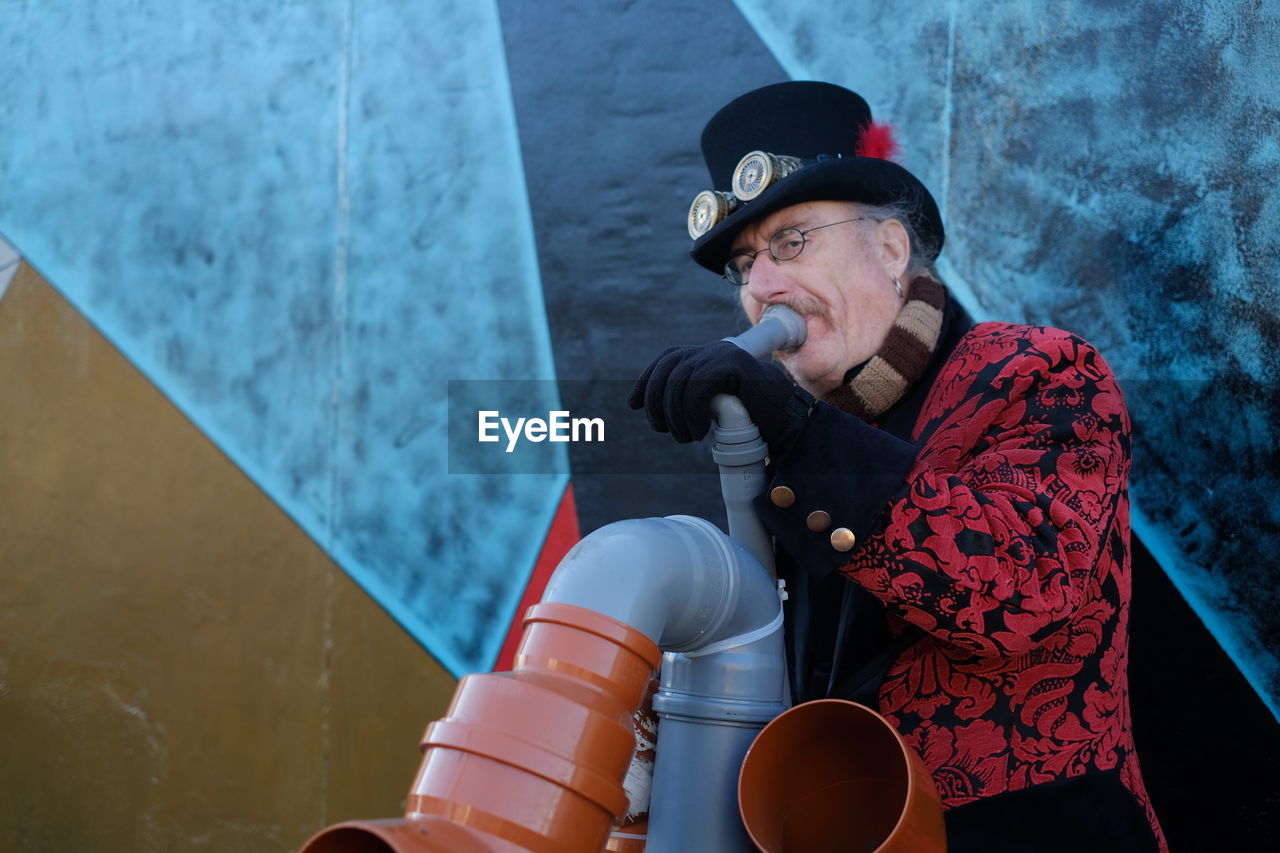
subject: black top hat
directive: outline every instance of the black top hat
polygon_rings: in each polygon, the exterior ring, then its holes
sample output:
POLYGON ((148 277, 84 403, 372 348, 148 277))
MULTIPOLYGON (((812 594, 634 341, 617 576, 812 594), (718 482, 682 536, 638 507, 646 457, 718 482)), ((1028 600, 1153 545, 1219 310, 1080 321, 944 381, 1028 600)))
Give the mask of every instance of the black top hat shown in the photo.
POLYGON ((842 87, 822 82, 783 82, 746 93, 722 108, 706 125, 700 142, 714 188, 738 206, 695 239, 691 254, 695 261, 711 271, 721 272, 735 238, 745 226, 783 208, 803 202, 826 200, 851 201, 877 205, 906 201, 911 205, 910 222, 933 258, 943 245, 944 229, 936 203, 924 185, 902 166, 878 156, 858 156, 867 152, 864 136, 873 125, 870 109, 862 97, 842 87), (735 195, 734 179, 740 165, 752 172, 744 156, 752 152, 766 152, 774 158, 774 169, 786 175, 744 202, 741 182, 735 195))

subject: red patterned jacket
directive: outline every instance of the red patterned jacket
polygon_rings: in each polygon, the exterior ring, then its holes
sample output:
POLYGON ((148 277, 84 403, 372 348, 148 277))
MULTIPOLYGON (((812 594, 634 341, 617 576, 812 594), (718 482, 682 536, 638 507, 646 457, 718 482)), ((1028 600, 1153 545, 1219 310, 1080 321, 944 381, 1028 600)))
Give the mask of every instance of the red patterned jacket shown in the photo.
MULTIPOLYGON (((1163 850, 1167 849, 1141 779, 1131 731, 1127 679, 1127 631, 1130 595, 1129 512, 1130 422, 1116 379, 1100 355, 1085 341, 1055 328, 984 323, 951 338, 955 348, 940 356, 908 434, 898 437, 820 403, 800 440, 776 469, 772 486, 787 485, 796 496, 789 508, 758 500, 759 512, 782 549, 807 568, 797 577, 818 590, 822 574, 849 579, 879 601, 887 638, 911 629, 910 646, 890 646, 869 695, 921 756, 934 777, 946 809, 1096 771, 1114 771, 1142 806, 1163 850), (831 529, 845 527, 857 535, 854 550, 843 553, 831 545, 829 531, 812 532, 804 522, 815 509, 831 514, 831 529)), ((820 647, 832 634, 833 610, 815 603, 808 643, 820 647)), ((794 687, 803 700, 825 694, 828 675, 793 659, 812 681, 794 687)), ((852 630, 862 639, 875 634, 865 624, 852 630)))

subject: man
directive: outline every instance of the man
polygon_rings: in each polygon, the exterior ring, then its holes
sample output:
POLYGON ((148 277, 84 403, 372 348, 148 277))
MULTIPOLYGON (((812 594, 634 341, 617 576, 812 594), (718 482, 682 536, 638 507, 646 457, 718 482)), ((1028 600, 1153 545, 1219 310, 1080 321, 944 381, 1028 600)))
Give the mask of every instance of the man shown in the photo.
POLYGON ((780 576, 788 583, 787 644, 795 700, 850 698, 878 709, 898 728, 932 773, 945 806, 951 850, 1166 850, 1141 778, 1130 728, 1126 666, 1130 575, 1127 487, 1130 424, 1117 383, 1102 357, 1084 341, 1058 329, 973 322, 942 286, 932 266, 945 237, 935 200, 916 178, 891 160, 892 138, 858 95, 834 85, 796 82, 766 87, 738 98, 710 119, 701 142, 715 189, 698 195, 689 217, 693 259, 738 287, 742 306, 753 323, 770 304, 788 304, 805 318, 809 337, 796 352, 777 354, 783 370, 755 361, 729 342, 667 350, 640 377, 628 403, 682 443, 702 438, 710 427, 709 400, 720 391, 740 397, 770 445, 770 489, 756 501, 758 513, 776 540, 780 576))

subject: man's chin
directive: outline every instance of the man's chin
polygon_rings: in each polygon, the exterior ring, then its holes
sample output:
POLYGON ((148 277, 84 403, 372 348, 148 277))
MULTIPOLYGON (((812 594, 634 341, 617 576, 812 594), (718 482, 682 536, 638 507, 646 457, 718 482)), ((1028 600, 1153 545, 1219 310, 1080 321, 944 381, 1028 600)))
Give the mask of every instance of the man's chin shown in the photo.
POLYGON ((797 357, 800 353, 794 353, 779 359, 794 382, 813 395, 819 397, 840 385, 841 377, 837 375, 833 377, 829 371, 817 370, 811 365, 807 365, 803 359, 797 357))

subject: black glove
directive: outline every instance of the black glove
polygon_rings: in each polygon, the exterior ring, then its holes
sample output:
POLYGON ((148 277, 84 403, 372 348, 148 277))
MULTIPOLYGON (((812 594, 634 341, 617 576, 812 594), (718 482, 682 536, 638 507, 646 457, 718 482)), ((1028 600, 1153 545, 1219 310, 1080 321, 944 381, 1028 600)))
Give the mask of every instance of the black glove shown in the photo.
POLYGON ((670 348, 662 353, 640 376, 629 395, 628 404, 633 410, 644 408, 650 426, 658 432, 670 432, 679 443, 701 440, 710 428, 710 401, 716 394, 724 393, 739 397, 775 457, 786 453, 795 441, 815 404, 814 398, 794 383, 776 366, 761 362, 728 340, 709 344, 670 348))

